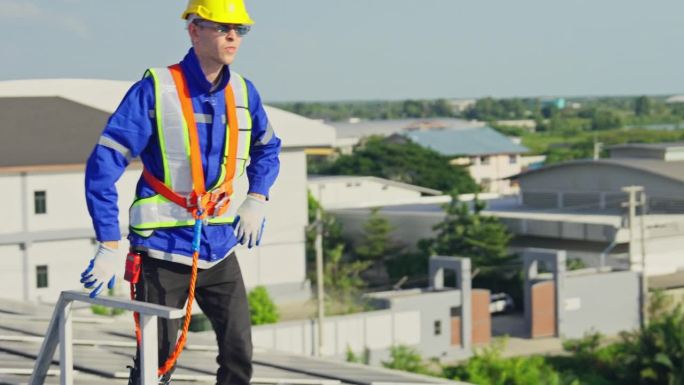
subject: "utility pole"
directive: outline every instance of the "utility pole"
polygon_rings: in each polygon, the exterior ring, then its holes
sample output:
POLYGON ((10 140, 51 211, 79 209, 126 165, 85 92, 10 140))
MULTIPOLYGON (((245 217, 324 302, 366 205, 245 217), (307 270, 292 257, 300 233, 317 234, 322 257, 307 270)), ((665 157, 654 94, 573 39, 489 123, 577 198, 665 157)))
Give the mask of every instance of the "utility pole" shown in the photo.
POLYGON ((636 236, 636 210, 637 206, 641 206, 640 230, 641 277, 641 324, 642 328, 647 325, 648 284, 646 272, 645 231, 646 198, 643 186, 628 186, 621 189, 628 194, 628 203, 627 201, 630 235, 629 249, 630 267, 631 271, 636 265, 634 261, 636 253, 635 242, 636 236), (637 202, 637 194, 641 195, 637 202))
POLYGON ((317 356, 322 356, 323 342, 324 304, 324 284, 323 261, 323 232, 321 200, 321 190, 319 186, 318 206, 316 212, 316 220, 315 224, 316 228, 315 249, 316 254, 317 292, 318 318, 318 324, 317 331, 318 337, 317 352, 317 356))

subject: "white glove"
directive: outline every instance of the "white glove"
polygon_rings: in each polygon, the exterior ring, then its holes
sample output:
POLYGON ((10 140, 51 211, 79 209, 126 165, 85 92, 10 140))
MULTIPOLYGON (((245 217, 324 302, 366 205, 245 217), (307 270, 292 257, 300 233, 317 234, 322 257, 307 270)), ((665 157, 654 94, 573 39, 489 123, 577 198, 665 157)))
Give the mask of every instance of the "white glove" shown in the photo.
POLYGON ((260 199, 248 194, 242 205, 238 208, 234 226, 236 231, 235 235, 239 243, 243 245, 247 242, 248 248, 252 248, 254 245, 259 246, 263 232, 265 221, 265 213, 266 201, 260 199))
POLYGON ((93 288, 89 296, 94 299, 104 288, 105 283, 110 290, 114 287, 116 280, 116 275, 115 273, 122 262, 118 250, 106 246, 100 243, 94 258, 90 260, 88 267, 82 272, 80 282, 88 289, 93 288))

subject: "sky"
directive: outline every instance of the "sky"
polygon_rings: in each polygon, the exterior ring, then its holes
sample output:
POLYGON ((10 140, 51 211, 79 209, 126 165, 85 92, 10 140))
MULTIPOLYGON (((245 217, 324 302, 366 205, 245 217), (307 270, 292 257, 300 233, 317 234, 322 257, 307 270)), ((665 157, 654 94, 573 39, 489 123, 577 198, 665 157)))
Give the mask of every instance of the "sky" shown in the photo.
MULTIPOLYGON (((256 24, 244 40, 233 68, 254 82, 266 102, 457 98, 534 96, 655 95, 684 93, 684 1, 678 0, 247 0, 247 7, 256 24)), ((186 0, 0 0, 0 80, 39 78, 95 78, 137 81, 147 68, 178 63, 190 46, 181 16, 186 0)))

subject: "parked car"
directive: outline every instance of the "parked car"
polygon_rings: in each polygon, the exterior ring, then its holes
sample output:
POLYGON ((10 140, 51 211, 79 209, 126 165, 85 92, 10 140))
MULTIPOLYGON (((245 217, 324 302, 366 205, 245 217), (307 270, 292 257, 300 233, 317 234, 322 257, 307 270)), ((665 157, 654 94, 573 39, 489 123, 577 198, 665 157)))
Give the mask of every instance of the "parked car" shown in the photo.
POLYGON ((503 293, 495 293, 490 295, 490 302, 489 306, 490 314, 507 313, 512 311, 516 308, 512 297, 509 294, 501 292, 503 293))

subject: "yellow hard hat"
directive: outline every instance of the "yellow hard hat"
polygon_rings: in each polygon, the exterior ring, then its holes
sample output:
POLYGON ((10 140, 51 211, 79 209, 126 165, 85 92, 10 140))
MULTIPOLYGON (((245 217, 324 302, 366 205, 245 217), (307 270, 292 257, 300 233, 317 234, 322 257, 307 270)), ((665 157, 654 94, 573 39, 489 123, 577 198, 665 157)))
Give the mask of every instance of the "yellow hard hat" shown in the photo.
POLYGON ((195 14, 204 19, 219 23, 251 25, 255 23, 250 17, 242 0, 189 0, 186 10, 182 13, 182 19, 187 19, 190 14, 195 14))

